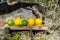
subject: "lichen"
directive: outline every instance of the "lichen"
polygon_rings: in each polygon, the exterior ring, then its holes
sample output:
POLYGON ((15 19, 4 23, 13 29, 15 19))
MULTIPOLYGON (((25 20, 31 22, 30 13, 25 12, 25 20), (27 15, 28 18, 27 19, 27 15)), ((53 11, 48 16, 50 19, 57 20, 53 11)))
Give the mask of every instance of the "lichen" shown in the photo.
POLYGON ((60 21, 59 23, 60 19, 60 9, 59 5, 60 5, 58 2, 60 0, 44 0, 43 2, 43 0, 40 2, 40 6, 41 5, 47 8, 47 12, 46 12, 43 14, 42 15, 44 16, 45 20, 44 21, 45 25, 47 25, 54 30, 60 26, 60 21))

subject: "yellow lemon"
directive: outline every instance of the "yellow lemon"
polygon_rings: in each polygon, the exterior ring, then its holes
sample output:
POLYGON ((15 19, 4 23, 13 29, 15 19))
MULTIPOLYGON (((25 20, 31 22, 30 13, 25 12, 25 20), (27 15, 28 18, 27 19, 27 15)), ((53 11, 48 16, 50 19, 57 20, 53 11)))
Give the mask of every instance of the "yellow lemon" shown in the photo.
POLYGON ((21 25, 22 23, 22 19, 18 18, 17 17, 14 21, 15 25, 21 25))
POLYGON ((42 23, 42 19, 38 18, 35 20, 35 24, 38 26, 40 26, 42 23))
POLYGON ((26 21, 28 21, 28 26, 33 26, 34 24, 34 18, 30 18, 26 21))

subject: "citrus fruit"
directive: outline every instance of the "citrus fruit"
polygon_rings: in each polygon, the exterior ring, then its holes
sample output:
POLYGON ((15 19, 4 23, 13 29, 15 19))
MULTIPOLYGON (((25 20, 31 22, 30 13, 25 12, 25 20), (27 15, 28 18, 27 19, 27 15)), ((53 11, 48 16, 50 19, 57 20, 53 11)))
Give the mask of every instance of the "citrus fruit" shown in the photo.
POLYGON ((22 23, 23 26, 27 26, 28 23, 27 20, 23 20, 22 23))
POLYGON ((22 24, 22 19, 18 18, 17 17, 14 21, 14 24, 17 25, 17 26, 22 24))
POLYGON ((36 18, 35 23, 38 27, 39 26, 42 24, 42 19, 38 18, 36 18))
POLYGON ((8 26, 9 25, 10 26, 14 24, 14 21, 10 19, 7 21, 8 26))
POLYGON ((34 24, 34 18, 29 18, 28 21, 28 26, 33 26, 34 24))

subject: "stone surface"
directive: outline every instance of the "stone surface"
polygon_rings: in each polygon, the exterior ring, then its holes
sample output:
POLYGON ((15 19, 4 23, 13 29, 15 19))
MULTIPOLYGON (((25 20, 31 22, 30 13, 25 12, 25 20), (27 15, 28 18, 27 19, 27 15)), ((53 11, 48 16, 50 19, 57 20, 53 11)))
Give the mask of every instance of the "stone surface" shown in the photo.
MULTIPOLYGON (((36 37, 43 37, 44 39, 46 39, 46 40, 60 40, 60 8, 58 3, 58 0, 49 0, 47 1, 47 0, 46 1, 45 0, 44 1, 42 0, 40 1, 40 4, 41 6, 47 7, 47 11, 45 13, 41 13, 43 16, 44 17, 44 20, 43 21, 44 21, 44 25, 48 25, 48 27, 53 30, 51 30, 53 32, 50 35, 46 35, 45 33, 40 35, 40 33, 38 33, 34 36, 35 39, 36 37), (53 31, 54 30, 54 31, 53 31)), ((34 18, 37 18, 33 15, 31 10, 27 10, 22 8, 22 9, 16 10, 16 11, 10 13, 10 14, 0 15, 0 21, 6 22, 8 19, 13 19, 14 20, 16 17, 20 17, 20 18, 26 19, 30 17, 34 17, 34 18)), ((0 33, 1 34, 3 33, 3 30, 0 30, 1 33, 0 33)), ((6 28, 8 25, 5 25, 6 28)), ((3 28, 3 27, 2 27, 3 28)))

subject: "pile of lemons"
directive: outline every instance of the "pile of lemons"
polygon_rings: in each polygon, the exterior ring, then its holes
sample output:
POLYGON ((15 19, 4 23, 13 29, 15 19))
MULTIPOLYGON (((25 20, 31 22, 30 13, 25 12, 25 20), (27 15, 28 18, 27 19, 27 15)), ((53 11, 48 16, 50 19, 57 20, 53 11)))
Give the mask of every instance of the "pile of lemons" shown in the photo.
POLYGON ((42 19, 40 18, 35 18, 37 19, 31 18, 26 19, 28 20, 24 20, 20 18, 15 18, 15 20, 9 19, 7 22, 8 25, 11 26, 34 26, 34 25, 38 26, 42 25, 42 19))

